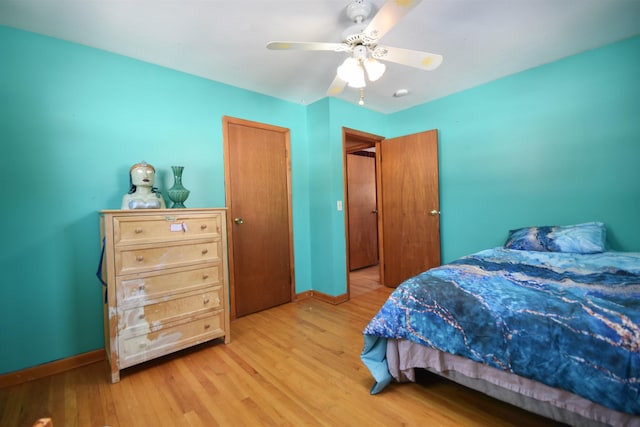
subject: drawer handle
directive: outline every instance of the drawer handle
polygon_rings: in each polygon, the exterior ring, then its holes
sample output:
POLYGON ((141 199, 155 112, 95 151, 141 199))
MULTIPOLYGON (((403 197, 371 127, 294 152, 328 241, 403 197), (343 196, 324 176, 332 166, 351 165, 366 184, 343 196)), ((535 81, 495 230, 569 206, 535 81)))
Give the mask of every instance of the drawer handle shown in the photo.
POLYGON ((209 324, 205 324, 204 327, 205 331, 206 330, 210 329, 211 326, 209 324))
POLYGON ((204 255, 208 253, 208 248, 207 250, 206 248, 202 250, 202 254, 204 255))
POLYGON ((135 229, 135 233, 138 234, 142 233, 143 229, 142 231, 142 228, 139 228, 139 227, 135 229))
POLYGON ((201 230, 206 230, 207 228, 207 224, 203 224, 200 226, 201 230))
POLYGON ((204 306, 205 305, 209 303, 210 302, 209 298, 205 298, 203 301, 204 306))
POLYGON ((144 258, 142 255, 138 255, 137 257, 136 255, 136 261, 141 262, 145 259, 144 258))
POLYGON ((145 318, 145 314, 143 313, 139 314, 138 317, 139 319, 143 319, 145 318))
POLYGON ((138 288, 138 290, 139 292, 143 292, 145 289, 145 284, 140 284, 138 288))
POLYGON ((209 278, 209 275, 207 274, 203 274, 203 280, 205 280, 209 278))

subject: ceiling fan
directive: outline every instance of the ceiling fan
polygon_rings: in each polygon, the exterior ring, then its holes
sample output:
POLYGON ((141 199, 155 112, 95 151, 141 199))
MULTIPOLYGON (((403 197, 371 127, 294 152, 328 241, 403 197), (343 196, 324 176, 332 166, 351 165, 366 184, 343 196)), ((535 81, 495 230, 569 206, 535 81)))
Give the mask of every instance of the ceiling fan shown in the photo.
POLYGON ((339 43, 325 42, 304 42, 272 41, 267 44, 267 48, 273 50, 307 50, 345 52, 350 55, 337 69, 336 76, 326 94, 332 96, 341 93, 347 85, 357 89, 361 89, 360 104, 363 105, 363 89, 366 85, 365 71, 369 81, 374 81, 382 76, 386 68, 378 59, 426 70, 434 70, 440 65, 443 59, 442 55, 401 48, 378 45, 378 41, 410 11, 419 4, 422 0, 387 0, 367 25, 366 21, 372 9, 371 3, 367 0, 353 0, 347 7, 347 16, 355 23, 343 32, 343 42, 339 43))

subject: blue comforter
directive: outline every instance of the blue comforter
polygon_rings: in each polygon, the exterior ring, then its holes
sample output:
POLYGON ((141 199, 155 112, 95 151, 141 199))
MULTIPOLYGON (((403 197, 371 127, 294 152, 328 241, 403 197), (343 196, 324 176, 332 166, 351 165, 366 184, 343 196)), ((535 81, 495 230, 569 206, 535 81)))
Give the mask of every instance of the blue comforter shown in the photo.
POLYGON ((610 408, 632 414, 640 414, 640 253, 607 252, 587 255, 549 252, 535 252, 496 248, 480 252, 430 270, 407 280, 396 289, 364 330, 365 342, 362 358, 377 381, 371 393, 378 392, 391 381, 384 356, 387 338, 406 339, 575 393, 610 408))

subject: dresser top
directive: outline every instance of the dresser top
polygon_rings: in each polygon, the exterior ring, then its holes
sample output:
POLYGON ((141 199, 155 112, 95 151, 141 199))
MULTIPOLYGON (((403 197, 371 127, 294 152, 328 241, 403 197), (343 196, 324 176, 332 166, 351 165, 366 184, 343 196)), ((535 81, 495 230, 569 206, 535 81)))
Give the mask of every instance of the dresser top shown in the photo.
POLYGON ((208 213, 214 211, 227 210, 227 207, 219 207, 215 208, 188 208, 166 209, 131 209, 123 210, 119 209, 115 210, 101 210, 100 214, 134 215, 180 215, 198 213, 208 213))

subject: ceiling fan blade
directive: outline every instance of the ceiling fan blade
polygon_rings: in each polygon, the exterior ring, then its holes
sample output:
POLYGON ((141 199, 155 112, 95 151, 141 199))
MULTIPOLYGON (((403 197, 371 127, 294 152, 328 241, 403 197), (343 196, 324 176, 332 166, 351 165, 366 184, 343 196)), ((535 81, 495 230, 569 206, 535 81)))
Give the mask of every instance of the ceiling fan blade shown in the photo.
POLYGON ((339 94, 343 91, 347 84, 347 82, 343 80, 337 75, 336 75, 335 79, 334 79, 329 88, 327 91, 327 95, 330 96, 334 96, 339 94))
POLYGON ((442 55, 419 51, 394 47, 378 46, 372 51, 372 56, 377 59, 383 60, 430 71, 439 67, 443 60, 442 55))
POLYGON ((406 15, 410 11, 422 1, 420 0, 387 0, 364 30, 363 32, 365 36, 373 40, 373 44, 382 37, 406 15))
POLYGON ((317 42, 301 42, 279 41, 272 41, 267 44, 267 48, 271 50, 296 50, 319 51, 328 51, 343 52, 348 51, 351 49, 347 44, 343 43, 317 42))

